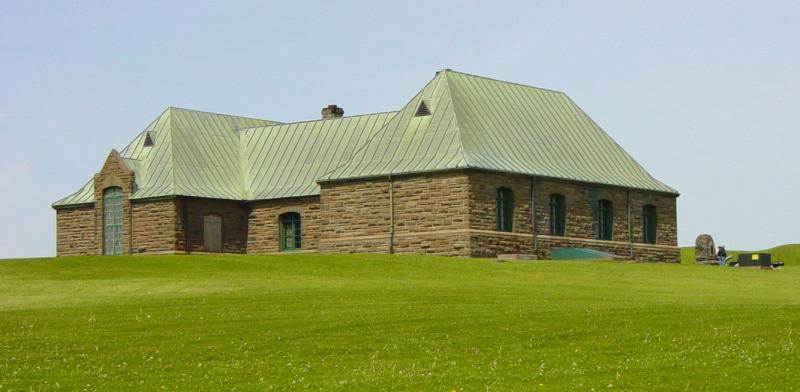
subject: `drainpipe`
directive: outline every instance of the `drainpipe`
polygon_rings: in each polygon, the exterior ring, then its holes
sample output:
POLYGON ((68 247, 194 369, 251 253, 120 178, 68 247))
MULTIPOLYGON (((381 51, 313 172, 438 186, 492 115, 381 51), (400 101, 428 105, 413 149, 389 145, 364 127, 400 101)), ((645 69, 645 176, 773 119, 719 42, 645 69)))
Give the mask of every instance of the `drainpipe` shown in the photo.
POLYGON ((128 197, 128 210, 129 214, 128 218, 129 222, 128 226, 129 234, 129 254, 133 256, 133 232, 134 234, 133 225, 133 212, 132 214, 133 207, 132 203, 128 197))
POLYGON ((632 220, 631 213, 631 209, 630 190, 626 190, 626 205, 627 223, 628 237, 630 256, 630 258, 632 261, 634 252, 633 247, 632 229, 631 224, 632 220))
POLYGON ((535 178, 533 175, 531 178, 531 225, 533 246, 534 250, 534 254, 538 259, 539 255, 539 250, 537 234, 536 215, 536 205, 535 178))
POLYGON ((188 221, 188 210, 186 201, 181 199, 182 205, 182 214, 183 224, 184 238, 185 254, 191 254, 190 247, 189 238, 190 238, 189 234, 188 221))
POLYGON ((389 187, 389 210, 390 226, 389 249, 389 253, 392 254, 394 253, 394 244, 395 230, 394 226, 395 226, 394 222, 393 189, 393 180, 391 174, 388 175, 389 187))

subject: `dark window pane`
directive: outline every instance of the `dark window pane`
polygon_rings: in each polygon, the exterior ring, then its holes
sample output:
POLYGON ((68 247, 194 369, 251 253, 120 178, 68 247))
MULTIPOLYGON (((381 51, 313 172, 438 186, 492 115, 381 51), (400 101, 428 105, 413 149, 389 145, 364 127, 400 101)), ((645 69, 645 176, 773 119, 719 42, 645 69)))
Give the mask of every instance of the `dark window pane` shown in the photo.
POLYGON ((597 214, 597 238, 603 240, 612 240, 613 220, 613 206, 611 200, 602 199, 598 201, 597 214))
POLYGON ((656 244, 657 217, 656 207, 652 205, 645 205, 643 208, 643 243, 656 244))
POLYGON ((556 236, 564 236, 565 234, 566 213, 565 204, 565 196, 558 194, 552 194, 550 197, 550 234, 556 236))
POLYGON ((507 188, 498 188, 496 195, 496 230, 503 231, 511 232, 513 228, 513 192, 507 188))

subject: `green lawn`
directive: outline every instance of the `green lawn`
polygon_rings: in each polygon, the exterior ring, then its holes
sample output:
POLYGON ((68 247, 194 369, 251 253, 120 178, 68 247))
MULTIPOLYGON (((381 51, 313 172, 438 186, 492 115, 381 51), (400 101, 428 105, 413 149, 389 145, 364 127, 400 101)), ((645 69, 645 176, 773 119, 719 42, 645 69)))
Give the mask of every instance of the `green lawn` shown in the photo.
POLYGON ((670 264, 631 264, 611 262, 498 262, 491 260, 406 256, 297 254, 281 256, 173 256, 41 259, 0 262, 0 390, 96 389, 343 390, 690 390, 800 390, 800 330, 800 265, 771 271, 670 264))
MULTIPOLYGON (((762 252, 771 254, 773 261, 782 261, 787 265, 800 266, 800 244, 787 244, 768 249, 755 251, 732 250, 728 250, 729 255, 733 256, 733 260, 735 260, 737 254, 742 253, 762 252)), ((694 246, 681 248, 681 263, 686 264, 694 264, 694 246)))

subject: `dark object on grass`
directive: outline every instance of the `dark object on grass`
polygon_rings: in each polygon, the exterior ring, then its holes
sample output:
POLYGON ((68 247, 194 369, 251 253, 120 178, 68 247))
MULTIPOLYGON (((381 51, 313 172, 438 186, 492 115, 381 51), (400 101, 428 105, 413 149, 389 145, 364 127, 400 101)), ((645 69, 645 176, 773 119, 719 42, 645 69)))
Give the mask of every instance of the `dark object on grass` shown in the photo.
POLYGON ((739 254, 737 258, 738 266, 743 267, 771 267, 771 255, 767 253, 743 253, 739 254))
POLYGON ((698 264, 714 265, 719 264, 715 249, 713 238, 708 234, 701 234, 696 238, 695 247, 695 263, 698 264))
POLYGON ((613 254, 593 249, 579 248, 569 248, 553 247, 551 253, 551 259, 556 260, 579 260, 586 259, 609 260, 617 259, 618 257, 613 254))
POLYGON ((738 255, 737 261, 735 266, 742 267, 752 267, 771 268, 775 268, 784 266, 784 263, 779 261, 772 262, 771 258, 771 254, 767 253, 743 253, 738 255))

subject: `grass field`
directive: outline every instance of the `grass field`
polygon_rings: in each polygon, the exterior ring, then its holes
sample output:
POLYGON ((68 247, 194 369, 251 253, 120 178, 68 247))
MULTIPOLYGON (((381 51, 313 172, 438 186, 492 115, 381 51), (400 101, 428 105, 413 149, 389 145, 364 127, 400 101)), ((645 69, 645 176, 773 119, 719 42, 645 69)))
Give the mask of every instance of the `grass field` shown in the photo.
POLYGON ((0 262, 0 390, 132 390, 218 389, 223 390, 498 390, 800 390, 800 340, 800 267, 791 266, 773 271, 684 265, 601 262, 498 262, 490 260, 409 256, 296 254, 277 256, 216 256, 90 257, 10 261, 0 262))
MULTIPOLYGON (((771 254, 773 261, 782 261, 787 265, 800 266, 800 244, 787 244, 785 245, 777 246, 769 249, 753 251, 733 250, 727 250, 728 254, 734 258, 731 260, 736 260, 736 255, 740 253, 762 252, 771 254)), ((681 247, 681 264, 694 264, 694 247, 681 247)))

